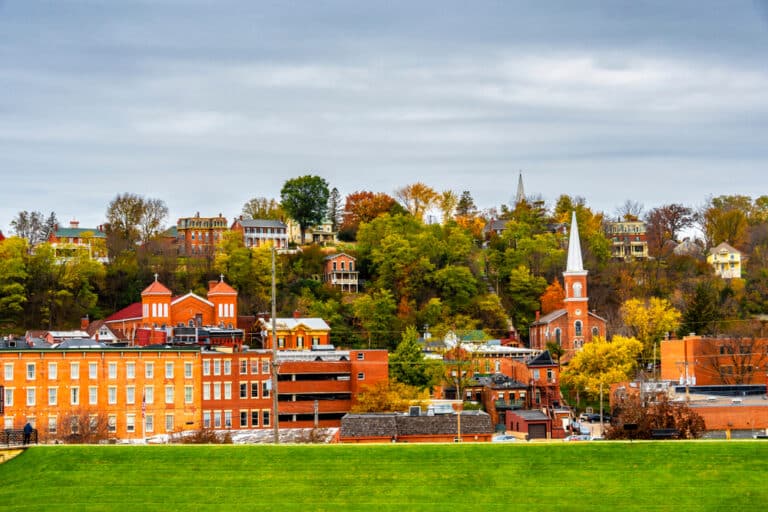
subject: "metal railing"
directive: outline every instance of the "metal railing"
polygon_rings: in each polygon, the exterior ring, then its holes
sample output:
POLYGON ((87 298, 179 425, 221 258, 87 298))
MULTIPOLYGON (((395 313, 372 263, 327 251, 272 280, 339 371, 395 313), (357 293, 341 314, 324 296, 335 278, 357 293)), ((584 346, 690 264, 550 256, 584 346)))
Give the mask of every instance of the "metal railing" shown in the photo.
POLYGON ((7 446, 13 446, 29 444, 38 444, 38 430, 34 428, 29 435, 29 439, 25 441, 25 434, 23 429, 6 429, 2 431, 0 439, 0 444, 3 444, 7 446))

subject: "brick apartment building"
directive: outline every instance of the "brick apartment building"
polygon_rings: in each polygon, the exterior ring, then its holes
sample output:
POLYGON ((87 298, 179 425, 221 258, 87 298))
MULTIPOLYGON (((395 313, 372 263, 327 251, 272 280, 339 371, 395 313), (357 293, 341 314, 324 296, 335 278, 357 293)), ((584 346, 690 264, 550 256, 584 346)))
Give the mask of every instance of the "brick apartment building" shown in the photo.
POLYGON ((228 230, 228 220, 220 214, 216 217, 201 217, 198 211, 194 217, 179 218, 176 225, 178 249, 180 255, 185 256, 211 256, 214 254, 216 245, 222 240, 223 233, 228 230))

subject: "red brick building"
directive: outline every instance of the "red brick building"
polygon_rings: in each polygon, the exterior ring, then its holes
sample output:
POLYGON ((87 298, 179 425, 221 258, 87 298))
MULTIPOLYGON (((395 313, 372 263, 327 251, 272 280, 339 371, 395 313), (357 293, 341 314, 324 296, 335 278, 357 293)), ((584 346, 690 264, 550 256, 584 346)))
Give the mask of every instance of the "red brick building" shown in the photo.
POLYGON ((324 263, 323 282, 330 284, 332 286, 340 288, 342 292, 349 292, 356 293, 358 290, 358 272, 355 267, 356 263, 356 258, 346 253, 338 253, 326 257, 324 263))
POLYGON ((556 310, 546 315, 538 316, 535 322, 531 324, 529 332, 531 348, 542 350, 546 348, 547 342, 554 342, 561 346, 565 349, 565 360, 569 359, 570 355, 597 336, 606 337, 606 320, 590 310, 587 283, 587 276, 588 272, 583 266, 579 235, 575 212, 573 212, 570 232, 566 270, 563 274, 565 295, 564 308, 556 310))
POLYGON ((228 230, 228 220, 220 214, 218 217, 201 217, 198 211, 194 217, 186 218, 179 218, 177 222, 177 237, 179 254, 183 256, 211 256, 214 254, 216 245, 222 240, 223 233, 228 230))

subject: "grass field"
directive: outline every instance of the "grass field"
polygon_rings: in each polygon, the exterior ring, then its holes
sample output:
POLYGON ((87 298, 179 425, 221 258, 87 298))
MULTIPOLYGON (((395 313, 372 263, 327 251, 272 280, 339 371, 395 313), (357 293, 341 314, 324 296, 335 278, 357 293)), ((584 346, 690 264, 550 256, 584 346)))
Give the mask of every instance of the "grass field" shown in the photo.
POLYGON ((768 503, 768 441, 726 441, 688 442, 619 442, 434 445, 230 446, 36 446, 0 466, 0 510, 92 511, 107 510, 343 511, 348 510, 448 511, 461 510, 498 511, 589 510, 690 511, 754 509, 768 503))

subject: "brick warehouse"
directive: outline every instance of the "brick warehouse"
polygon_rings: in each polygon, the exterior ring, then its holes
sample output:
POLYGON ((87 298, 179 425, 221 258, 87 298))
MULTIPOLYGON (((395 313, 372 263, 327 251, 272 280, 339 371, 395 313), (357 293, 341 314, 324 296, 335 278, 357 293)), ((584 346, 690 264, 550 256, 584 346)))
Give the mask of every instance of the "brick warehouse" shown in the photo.
MULTIPOLYGON (((0 366, 2 370, 3 405, 2 412, 4 428, 19 428, 30 420, 45 438, 46 434, 55 435, 73 414, 82 414, 107 422, 109 437, 128 440, 207 428, 219 429, 272 428, 270 379, 271 351, 237 350, 233 347, 194 347, 57 349, 53 348, 12 348, 0 350, 0 366)), ((348 412, 363 387, 388 379, 388 354, 382 350, 343 351, 326 349, 322 351, 285 351, 278 354, 279 371, 278 382, 280 423, 283 428, 310 427, 315 424, 315 404, 317 400, 317 426, 338 428, 342 416, 348 412)))

